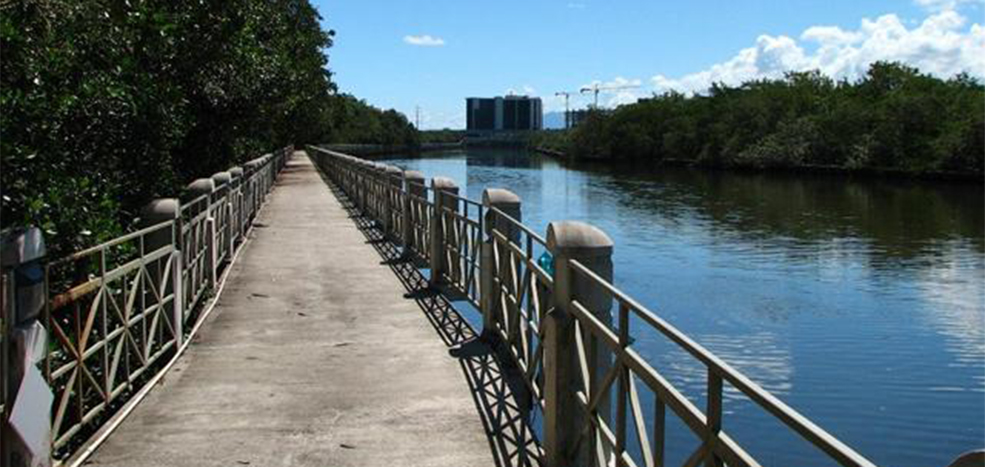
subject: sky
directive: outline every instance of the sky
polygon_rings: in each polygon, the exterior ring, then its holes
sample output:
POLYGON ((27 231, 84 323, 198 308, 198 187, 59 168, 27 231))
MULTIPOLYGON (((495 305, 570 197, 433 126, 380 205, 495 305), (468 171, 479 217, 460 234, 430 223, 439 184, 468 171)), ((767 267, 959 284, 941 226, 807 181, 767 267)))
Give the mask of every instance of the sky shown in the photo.
POLYGON ((599 105, 611 107, 671 89, 687 92, 702 92, 713 82, 736 84, 755 78, 778 77, 787 71, 817 69, 832 77, 854 79, 864 73, 870 63, 880 60, 900 61, 945 79, 961 71, 985 78, 985 0, 794 0, 776 1, 724 0, 630 1, 626 0, 490 1, 312 0, 321 14, 323 27, 336 31, 335 44, 328 50, 329 66, 340 89, 381 108, 395 108, 414 122, 419 109, 421 129, 464 128, 466 97, 488 97, 513 93, 542 97, 545 112, 564 111, 564 100, 554 93, 571 90, 571 108, 581 108, 592 101, 591 94, 579 95, 578 89, 598 82, 605 86, 635 86, 599 94, 599 105))

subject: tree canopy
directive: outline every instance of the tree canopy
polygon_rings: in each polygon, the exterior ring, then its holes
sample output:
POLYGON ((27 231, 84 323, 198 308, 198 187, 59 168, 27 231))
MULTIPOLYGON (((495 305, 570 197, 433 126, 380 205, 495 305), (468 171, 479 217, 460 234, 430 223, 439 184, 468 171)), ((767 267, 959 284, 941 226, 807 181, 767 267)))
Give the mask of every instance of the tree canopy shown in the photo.
POLYGON ((751 81, 735 87, 716 83, 706 94, 687 96, 672 91, 606 112, 595 111, 581 124, 553 144, 576 158, 597 158, 605 160, 675 160, 715 166, 771 168, 788 167, 823 167, 850 170, 892 170, 918 174, 944 172, 983 175, 985 151, 985 86, 964 73, 944 81, 902 64, 880 62, 872 65, 865 76, 855 81, 835 81, 816 71, 787 73, 784 78, 751 81))
POLYGON ((177 195, 185 184, 285 145, 326 142, 374 125, 382 129, 359 139, 383 138, 407 119, 393 111, 384 112, 336 92, 325 51, 333 44, 334 31, 322 29, 320 13, 306 0, 209 0, 194 2, 163 0, 51 0, 43 2, 25 1, 5 2, 0 11, 0 123, 2 163, 2 226, 37 225, 47 232, 51 254, 59 254, 118 235, 132 223, 140 207, 155 197, 177 195))

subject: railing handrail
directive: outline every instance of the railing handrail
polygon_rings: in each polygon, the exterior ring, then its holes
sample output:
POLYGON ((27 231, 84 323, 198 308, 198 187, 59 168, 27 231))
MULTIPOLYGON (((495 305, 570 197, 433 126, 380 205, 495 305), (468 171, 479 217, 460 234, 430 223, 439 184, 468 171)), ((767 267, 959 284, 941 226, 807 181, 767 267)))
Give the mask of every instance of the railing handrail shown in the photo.
POLYGON ((129 233, 97 245, 89 247, 53 261, 47 263, 48 266, 56 266, 74 261, 77 261, 86 257, 100 252, 108 248, 122 244, 128 241, 147 234, 162 230, 167 227, 173 227, 174 221, 168 220, 129 233))
POLYGON ((713 371, 786 425, 792 428, 814 445, 833 457, 843 466, 877 467, 851 448, 786 404, 710 351, 664 320, 619 289, 613 284, 600 277, 590 269, 573 258, 570 263, 575 270, 590 279, 609 293, 614 300, 627 306, 637 316, 704 364, 709 370, 713 371))
MULTIPOLYGON (((127 397, 127 388, 144 384, 141 374, 161 371, 160 360, 182 345, 186 322, 196 315, 191 312, 216 284, 215 279, 221 268, 228 268, 230 259, 286 162, 292 148, 285 147, 249 162, 241 176, 183 202, 178 197, 149 209, 141 227, 114 238, 55 259, 40 258, 45 298, 38 321, 48 330, 51 340, 44 359, 43 372, 55 396, 50 418, 52 456, 57 465, 73 454, 78 437, 93 433, 104 422, 121 397, 127 397), (112 346, 115 351, 106 358, 96 358, 97 354, 112 346)), ((1 405, 5 417, 9 406, 1 405)))
MULTIPOLYGON (((703 364, 711 375, 730 384, 777 420, 841 465, 855 467, 877 467, 873 463, 801 414, 649 309, 575 258, 569 258, 568 263, 575 273, 587 278, 620 305, 620 314, 624 308, 703 364)), ((616 354, 627 356, 628 364, 647 381, 661 386, 650 389, 665 391, 670 403, 676 403, 675 411, 686 420, 704 427, 699 430, 709 431, 724 447, 724 454, 739 464, 755 465, 759 464, 721 429, 721 409, 714 415, 704 413, 667 381, 627 343, 630 338, 617 336, 614 331, 593 317, 581 302, 572 297, 571 304, 575 317, 590 325, 616 354)), ((483 211, 497 216, 526 237, 526 247, 517 244, 494 224, 489 237, 497 244, 503 243, 508 249, 502 253, 516 255, 530 274, 538 277, 538 284, 553 285, 553 279, 532 256, 531 242, 535 242, 548 251, 547 241, 528 226, 495 206, 486 206, 463 195, 445 192, 439 194, 460 202, 465 206, 479 206, 478 215, 482 217, 483 211)), ((420 202, 432 208, 440 204, 442 209, 434 215, 447 216, 475 228, 457 204, 440 203, 420 196, 405 190, 402 195, 413 202, 420 202)), ((340 161, 360 179, 370 178, 369 183, 374 183, 374 171, 358 163, 355 157, 319 147, 310 147, 340 161)), ((405 185, 430 189, 426 184, 408 181, 405 185)), ((518 300, 532 300, 522 291, 513 291, 519 293, 518 300)), ((586 406, 588 401, 585 392, 580 392, 586 406)), ((460 255, 458 247, 454 245, 453 253, 460 255)), ((521 287, 535 287, 524 282, 521 287)), ((523 363, 536 366, 536 361, 523 363)), ((609 429, 605 426, 597 426, 604 431, 609 429)), ((592 420, 597 425, 602 422, 592 420)))

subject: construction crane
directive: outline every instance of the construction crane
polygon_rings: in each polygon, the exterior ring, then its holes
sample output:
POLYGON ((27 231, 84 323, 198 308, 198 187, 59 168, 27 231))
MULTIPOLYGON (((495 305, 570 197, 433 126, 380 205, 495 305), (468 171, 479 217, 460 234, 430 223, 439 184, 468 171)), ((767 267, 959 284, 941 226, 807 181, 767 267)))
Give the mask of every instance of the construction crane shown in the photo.
POLYGON ((582 87, 580 90, 581 93, 592 92, 594 93, 594 108, 598 109, 598 96, 600 91, 610 91, 633 88, 640 88, 639 84, 616 85, 612 86, 603 86, 598 83, 596 83, 590 86, 582 87))
POLYGON ((555 93, 555 96, 564 96, 565 102, 565 129, 570 129, 570 120, 569 99, 572 92, 566 91, 560 91, 555 93))

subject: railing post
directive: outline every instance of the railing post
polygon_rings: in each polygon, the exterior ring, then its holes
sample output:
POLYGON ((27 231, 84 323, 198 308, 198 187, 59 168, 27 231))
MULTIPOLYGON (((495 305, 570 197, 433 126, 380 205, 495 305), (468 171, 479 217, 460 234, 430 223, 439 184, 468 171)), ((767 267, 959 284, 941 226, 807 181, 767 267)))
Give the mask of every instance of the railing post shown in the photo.
POLYGON ((254 209, 252 198, 253 188, 252 178, 253 172, 253 168, 250 162, 246 162, 242 165, 243 169, 243 176, 241 186, 244 209, 243 217, 244 229, 251 223, 253 215, 254 209))
POLYGON ((392 239, 400 233, 396 231, 396 219, 395 212, 400 200, 399 194, 401 190, 402 182, 401 178, 402 172, 399 168, 388 164, 385 169, 385 216, 384 226, 386 235, 392 239))
POLYGON ((360 209, 363 217, 370 217, 370 205, 369 194, 370 182, 369 178, 371 174, 372 168, 368 161, 360 159, 358 162, 359 184, 358 193, 359 191, 360 209))
POLYGON ((498 290, 494 291, 495 287, 495 275, 497 270, 502 271, 508 266, 507 256, 504 251, 499 268, 495 264, 494 246, 495 238, 492 231, 497 231, 513 242, 519 244, 520 231, 514 224, 491 210, 494 208, 511 217, 518 222, 522 221, 521 210, 521 200, 519 196, 505 189, 488 188, 483 191, 482 202, 487 212, 483 220, 485 237, 481 246, 480 269, 480 308, 483 318, 483 336, 487 339, 497 336, 494 330, 496 323, 496 300, 498 290))
POLYGON ((230 184, 232 196, 231 201, 232 210, 234 214, 234 233, 237 240, 242 241, 242 237, 245 232, 243 218, 244 220, 242 194, 244 178, 243 177, 244 170, 240 167, 232 167, 229 171, 231 178, 230 184))
POLYGON ((385 221, 385 215, 382 202, 383 198, 386 169, 385 165, 378 163, 371 163, 370 168, 370 182, 371 204, 370 214, 372 219, 380 225, 384 225, 385 221))
POLYGON ((0 392, 3 411, 0 421, 0 465, 18 467, 51 465, 50 415, 53 396, 37 364, 47 357, 47 333, 40 321, 43 317, 41 312, 46 302, 45 272, 42 263, 46 250, 43 234, 39 229, 33 227, 25 229, 15 229, 5 234, 0 242, 0 264, 3 276, 3 303, 0 311, 2 339, 2 376, 0 392), (14 404, 21 406, 27 418, 44 420, 41 432, 21 432, 16 425, 18 419, 11 417, 14 404), (18 392, 22 382, 33 381, 38 387, 28 383, 34 392, 22 394, 18 392))
MULTIPOLYGON (((146 235, 143 241, 143 254, 149 253, 171 244, 174 249, 172 253, 172 272, 180 272, 181 233, 180 202, 177 198, 163 198, 153 200, 144 207, 141 214, 141 224, 147 227, 170 221, 172 222, 171 229, 161 229, 146 235)), ((171 279, 173 298, 171 306, 163 309, 170 311, 172 315, 176 344, 180 346, 183 339, 183 316, 181 290, 181 276, 168 278, 162 277, 162 273, 166 268, 161 266, 162 261, 166 263, 170 258, 163 258, 158 261, 157 267, 153 268, 148 267, 148 273, 161 298, 166 295, 164 286, 167 279, 171 279)))
POLYGON ((426 197, 426 189, 424 185, 425 178, 421 172, 415 171, 405 171, 403 175, 404 184, 403 199, 403 230, 402 234, 403 254, 404 258, 409 257, 411 252, 416 246, 414 240, 414 225, 416 216, 414 212, 413 204, 411 201, 411 195, 422 198, 426 197))
POLYGON ((431 219, 430 232, 430 273, 429 286, 434 287, 440 286, 446 267, 446 250, 444 238, 444 209, 449 208, 457 211, 458 207, 457 200, 443 195, 448 194, 457 195, 460 190, 452 179, 445 177, 433 177, 432 182, 432 188, 434 199, 434 211, 431 219))
POLYGON ((222 210, 222 215, 225 220, 223 225, 224 233, 224 237, 223 244, 218 246, 226 251, 226 261, 232 260, 232 255, 234 251, 233 232, 234 219, 232 218, 231 199, 233 195, 231 181, 231 174, 228 172, 220 172, 213 175, 212 178, 216 185, 217 189, 225 188, 225 194, 224 198, 216 208, 222 210))
MULTIPOLYGON (((204 195, 208 197, 208 201, 205 207, 206 213, 206 217, 204 225, 205 233, 204 231, 206 254, 205 258, 206 266, 206 282, 209 289, 214 289, 216 284, 216 263, 217 257, 215 241, 215 220, 212 214, 212 198, 216 188, 214 181, 210 178, 202 178, 194 181, 188 186, 188 190, 192 199, 198 198, 204 195)), ((199 214, 199 212, 194 212, 193 215, 199 214)))
MULTIPOLYGON (((611 299, 606 290, 596 283, 574 273, 569 261, 576 260, 607 281, 611 281, 613 269, 611 257, 614 245, 607 235, 596 227, 580 222, 551 222, 547 231, 547 246, 554 258, 554 279, 553 310, 545 317, 544 358, 544 445, 548 467, 565 467, 589 465, 588 456, 595 442, 591 435, 579 444, 578 439, 587 418, 576 397, 580 380, 575 325, 571 302, 576 300, 606 324, 611 324, 611 299), (576 444, 582 447, 574 452, 576 444)), ((610 353, 597 350, 586 328, 583 335, 591 378, 591 389, 595 389, 611 364, 610 353)), ((605 397, 598 406, 603 419, 609 420, 609 401, 605 397)))

